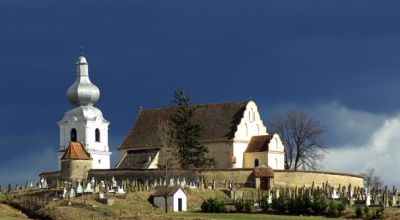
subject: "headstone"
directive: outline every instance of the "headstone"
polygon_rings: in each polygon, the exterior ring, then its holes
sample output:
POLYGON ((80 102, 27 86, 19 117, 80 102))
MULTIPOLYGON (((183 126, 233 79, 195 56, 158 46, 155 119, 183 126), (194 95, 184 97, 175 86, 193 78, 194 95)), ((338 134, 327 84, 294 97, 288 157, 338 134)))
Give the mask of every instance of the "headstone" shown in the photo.
POLYGON ((92 188, 94 188, 96 180, 95 182, 95 180, 93 176, 90 182, 92 188))
POLYGON ((117 194, 125 194, 125 192, 123 186, 119 186, 117 190, 117 194))
POLYGON ((371 197, 369 189, 367 187, 366 191, 366 195, 365 204, 367 206, 371 206, 371 197))
POLYGON ((112 186, 113 188, 117 188, 117 183, 114 177, 112 177, 112 186))
POLYGON ((69 197, 71 198, 75 197, 75 192, 74 188, 71 188, 70 192, 69 193, 69 197))
POLYGON ((67 194, 67 191, 65 186, 63 190, 63 196, 62 194, 63 199, 65 199, 67 194))
POLYGON ((112 199, 107 199, 107 205, 110 205, 108 206, 114 205, 115 201, 112 199))
POLYGON ((83 194, 83 188, 80 182, 79 181, 78 186, 76 190, 77 194, 83 194))
POLYGON ((338 199, 339 197, 339 195, 337 193, 335 188, 333 188, 333 193, 332 191, 331 198, 334 199, 338 199))
POLYGON ((104 199, 104 193, 100 192, 99 194, 99 198, 100 200, 104 199))
POLYGON ((383 203, 384 207, 388 207, 389 205, 389 200, 388 196, 389 198, 388 193, 387 186, 385 186, 383 198, 383 203))
POLYGON ((86 188, 85 187, 84 192, 88 193, 92 193, 93 191, 92 187, 90 182, 88 182, 86 188))
POLYGON ((398 200, 398 194, 397 190, 395 186, 393 186, 392 197, 392 206, 397 206, 398 200))

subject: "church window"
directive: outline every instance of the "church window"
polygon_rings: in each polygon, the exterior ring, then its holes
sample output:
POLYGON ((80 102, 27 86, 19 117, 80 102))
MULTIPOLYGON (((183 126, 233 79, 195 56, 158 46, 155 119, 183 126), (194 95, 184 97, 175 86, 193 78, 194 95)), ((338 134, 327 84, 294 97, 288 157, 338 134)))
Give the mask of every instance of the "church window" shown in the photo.
POLYGON ((98 161, 99 165, 101 163, 101 159, 99 159, 98 161))
POLYGON ((249 121, 252 122, 255 120, 255 114, 253 109, 251 108, 249 112, 249 121))
POLYGON ((254 163, 254 167, 258 167, 259 166, 259 162, 258 159, 255 159, 254 163))
POLYGON ((279 159, 275 158, 275 162, 276 166, 275 168, 278 169, 278 160, 279 159))
POLYGON ((95 140, 96 142, 100 142, 100 130, 97 128, 96 127, 95 134, 95 140))
POLYGON ((70 134, 70 141, 77 142, 77 130, 74 128, 72 128, 70 134))

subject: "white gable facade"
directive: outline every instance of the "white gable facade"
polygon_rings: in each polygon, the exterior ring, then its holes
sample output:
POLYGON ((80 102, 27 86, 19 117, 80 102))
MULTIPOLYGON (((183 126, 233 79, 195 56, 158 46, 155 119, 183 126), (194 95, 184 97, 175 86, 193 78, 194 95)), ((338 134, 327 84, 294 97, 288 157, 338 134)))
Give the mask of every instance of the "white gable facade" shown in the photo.
POLYGON ((244 161, 243 159, 244 153, 250 141, 251 137, 255 136, 264 135, 268 134, 266 128, 263 123, 260 117, 257 106, 254 101, 249 101, 247 105, 240 123, 237 127, 237 132, 236 130, 235 136, 233 140, 233 159, 236 163, 232 163, 232 168, 244 168, 244 161))

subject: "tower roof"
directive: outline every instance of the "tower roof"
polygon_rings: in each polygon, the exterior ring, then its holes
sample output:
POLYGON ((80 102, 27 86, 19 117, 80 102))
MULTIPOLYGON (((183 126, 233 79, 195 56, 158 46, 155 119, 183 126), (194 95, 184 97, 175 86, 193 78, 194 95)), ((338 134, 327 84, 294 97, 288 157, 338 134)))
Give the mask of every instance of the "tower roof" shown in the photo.
POLYGON ((246 153, 255 152, 261 152, 268 151, 269 149, 269 144, 272 139, 274 135, 275 134, 269 134, 271 135, 267 135, 253 136, 250 141, 245 151, 246 153))
POLYGON ((77 142, 74 142, 70 141, 69 144, 68 148, 61 158, 61 160, 67 159, 78 160, 89 160, 91 159, 89 153, 87 153, 81 144, 77 142))
POLYGON ((91 83, 89 77, 88 68, 88 64, 85 57, 81 54, 78 59, 76 63, 76 79, 72 86, 68 89, 67 93, 67 97, 70 103, 75 106, 92 106, 98 101, 100 94, 98 87, 91 83))

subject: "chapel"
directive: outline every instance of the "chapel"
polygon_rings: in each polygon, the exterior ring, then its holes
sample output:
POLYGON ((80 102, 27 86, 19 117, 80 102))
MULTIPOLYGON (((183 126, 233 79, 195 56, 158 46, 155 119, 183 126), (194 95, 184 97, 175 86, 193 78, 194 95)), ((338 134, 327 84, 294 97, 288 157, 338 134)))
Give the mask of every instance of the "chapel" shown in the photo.
MULTIPOLYGON (((194 121, 201 124, 203 128, 203 133, 200 139, 200 143, 208 148, 209 153, 208 157, 214 158, 215 163, 212 168, 221 169, 244 168, 255 168, 263 164, 268 166, 275 170, 284 170, 284 147, 278 134, 269 134, 260 116, 256 103, 253 101, 240 102, 213 104, 195 105, 194 121)), ((141 109, 131 130, 118 149, 120 157, 117 168, 123 169, 127 168, 132 169, 152 169, 157 168, 160 155, 160 149, 161 143, 157 135, 158 126, 163 122, 169 120, 174 111, 173 107, 169 108, 141 109)))

